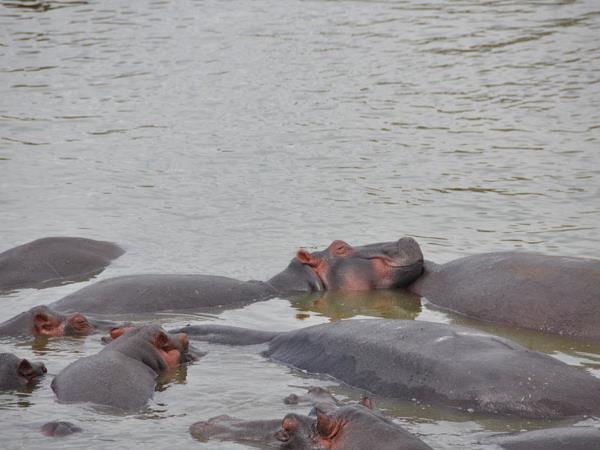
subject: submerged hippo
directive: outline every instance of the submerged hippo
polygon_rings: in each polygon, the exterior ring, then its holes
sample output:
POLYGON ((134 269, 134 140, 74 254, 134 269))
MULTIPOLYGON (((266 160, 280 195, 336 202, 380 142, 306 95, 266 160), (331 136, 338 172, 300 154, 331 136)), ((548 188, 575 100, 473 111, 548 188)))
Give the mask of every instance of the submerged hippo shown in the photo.
POLYGON ((30 242, 6 251, 0 254, 0 291, 22 288, 40 288, 88 278, 102 271, 110 262, 123 254, 124 250, 112 243, 82 238, 70 237, 49 237, 30 242))
POLYGON ((75 313, 68 315, 63 315, 54 311, 47 306, 41 305, 32 308, 0 324, 0 336, 46 336, 50 337, 57 336, 80 336, 87 335, 100 330, 110 329, 116 325, 112 322, 93 320, 89 320, 83 315, 79 313, 75 313))
POLYGON ((429 446, 396 424, 360 405, 352 405, 335 408, 328 408, 325 412, 318 405, 315 409, 315 416, 307 416, 296 414, 288 414, 281 420, 262 420, 246 421, 227 416, 219 416, 208 421, 195 423, 190 428, 191 435, 202 442, 210 439, 244 442, 253 442, 273 448, 291 450, 362 450, 372 448, 383 450, 432 450, 429 446))
POLYGON ((267 281, 241 281, 225 277, 205 275, 136 275, 107 279, 73 293, 50 305, 57 311, 99 314, 139 313, 182 310, 238 305, 291 293, 330 290, 362 290, 391 288, 403 286, 416 279, 422 272, 423 257, 418 244, 411 238, 403 238, 397 241, 353 247, 342 241, 335 241, 324 251, 311 253, 301 249, 285 270, 267 281))
POLYGON ((51 437, 62 437, 70 435, 79 432, 84 431, 79 427, 70 422, 62 421, 54 421, 46 423, 40 427, 40 432, 46 436, 51 437))
POLYGON ((503 252, 468 256, 442 265, 426 262, 424 274, 408 287, 411 291, 424 297, 435 305, 477 319, 558 334, 600 341, 600 260, 569 257, 549 256, 535 253, 503 252))
POLYGON ((449 406, 482 413, 514 415, 531 418, 554 418, 600 413, 600 380, 549 356, 529 350, 510 340, 467 328, 443 324, 415 321, 362 319, 319 325, 282 333, 247 330, 233 327, 204 325, 188 326, 176 331, 187 333, 191 338, 217 343, 240 344, 268 342, 268 349, 262 354, 272 359, 309 372, 328 374, 350 385, 388 397, 449 406))
POLYGON ((127 410, 136 410, 142 408, 154 393, 157 376, 190 360, 187 337, 183 334, 176 336, 168 334, 159 326, 146 325, 130 329, 104 347, 99 353, 75 361, 60 372, 53 380, 51 386, 60 402, 87 402, 127 410))
POLYGON ((538 430, 497 437, 491 441, 506 450, 596 450, 600 449, 600 429, 591 427, 574 426, 568 427, 538 430))
POLYGON ((26 359, 19 358, 13 354, 9 353, 0 353, 0 390, 21 389, 36 379, 44 375, 47 371, 45 365, 41 363, 30 362, 26 359))

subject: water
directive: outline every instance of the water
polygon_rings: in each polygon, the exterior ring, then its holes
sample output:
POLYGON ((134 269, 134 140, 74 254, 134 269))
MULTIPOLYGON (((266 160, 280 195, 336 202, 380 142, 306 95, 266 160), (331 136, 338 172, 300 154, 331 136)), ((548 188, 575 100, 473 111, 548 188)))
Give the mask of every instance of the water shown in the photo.
MULTIPOLYGON (((335 238, 358 244, 415 236, 428 259, 443 262, 468 254, 517 248, 554 254, 593 257, 599 256, 600 92, 600 7, 596 1, 301 1, 44 1, 0 0, 0 251, 46 235, 74 235, 116 241, 128 251, 96 279, 135 273, 209 273, 245 279, 265 279, 283 269, 298 247, 320 249, 335 238)), ((173 375, 143 413, 123 416, 99 412, 87 405, 58 405, 49 387, 51 377, 76 358, 99 351, 97 337, 40 342, 0 341, 0 349, 47 362, 50 374, 31 392, 0 394, 4 446, 8 448, 110 447, 247 448, 241 445, 195 442, 186 431, 191 422, 225 413, 248 418, 273 418, 289 410, 280 400, 299 386, 329 385, 344 399, 359 398, 361 393, 266 361, 251 350, 212 346, 206 359, 173 375), (53 441, 38 435, 36 428, 47 420, 71 420, 85 429, 80 435, 53 441)), ((170 326, 198 320, 282 330, 343 318, 377 316, 460 322, 406 295, 369 296, 369 306, 354 298, 273 300, 216 315, 162 316, 155 320, 170 326)), ((376 399, 387 411, 437 449, 494 448, 477 442, 494 432, 559 425, 480 416, 376 399)), ((494 327, 492 331, 511 337, 599 375, 600 348, 555 337, 494 327)), ((94 281, 42 290, 21 290, 1 298, 4 317, 59 298, 94 281)))

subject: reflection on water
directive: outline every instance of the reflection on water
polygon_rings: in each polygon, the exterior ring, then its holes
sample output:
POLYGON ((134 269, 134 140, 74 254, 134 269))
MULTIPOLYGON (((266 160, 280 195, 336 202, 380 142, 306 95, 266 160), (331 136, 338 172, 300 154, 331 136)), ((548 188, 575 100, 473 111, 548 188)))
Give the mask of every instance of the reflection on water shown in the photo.
POLYGON ((345 293, 333 292, 316 293, 292 300, 292 306, 301 311, 311 311, 327 317, 334 321, 360 316, 369 316, 390 319, 405 319, 410 320, 415 319, 421 310, 420 297, 407 291, 380 290, 364 293, 355 293, 349 292, 345 293))

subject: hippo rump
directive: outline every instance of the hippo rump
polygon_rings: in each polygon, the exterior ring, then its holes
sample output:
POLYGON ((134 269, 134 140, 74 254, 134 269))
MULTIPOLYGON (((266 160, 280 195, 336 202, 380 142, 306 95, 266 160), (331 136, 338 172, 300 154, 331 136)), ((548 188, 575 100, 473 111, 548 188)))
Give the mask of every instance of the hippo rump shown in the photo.
POLYGON ((422 272, 423 258, 418 244, 411 238, 403 238, 396 241, 353 247, 342 241, 335 241, 324 251, 310 253, 301 249, 285 270, 266 281, 241 281, 220 276, 202 275, 183 275, 153 274, 126 276, 104 280, 73 293, 51 304, 52 309, 65 313, 77 311, 90 314, 116 314, 149 313, 161 311, 175 311, 236 306, 281 295, 297 293, 330 290, 363 290, 392 288, 404 286, 416 279, 422 272))
POLYGON ((0 324, 0 336, 45 336, 49 337, 64 336, 82 336, 109 329, 115 327, 116 323, 105 321, 88 319, 83 315, 79 313, 75 313, 67 315, 63 315, 54 311, 46 306, 40 305, 17 315, 0 324))
POLYGON ((47 237, 24 244, 6 251, 0 254, 0 291, 24 288, 41 288, 64 283, 83 280, 99 273, 113 260, 121 256, 125 251, 118 246, 109 242, 73 237, 47 237))
POLYGON ((471 318, 579 338, 600 341, 600 260, 570 257, 562 257, 522 252, 500 252, 463 257, 442 265, 426 262, 424 274, 409 286, 409 290, 424 297, 436 306, 456 312, 471 318))
POLYGON ((20 358, 10 353, 0 353, 0 390, 6 390, 19 389, 25 387, 36 379, 44 375, 47 371, 46 366, 42 363, 31 362, 26 359, 20 358))
POLYGON ((196 422, 189 429, 193 437, 203 442, 211 440, 232 441, 247 443, 254 443, 271 448, 291 450, 362 450, 372 448, 380 450, 432 450, 429 446, 396 424, 360 405, 351 405, 322 409, 318 404, 314 411, 314 415, 307 416, 290 413, 281 420, 258 420, 246 421, 227 416, 219 416, 206 421, 196 422))
POLYGON ((502 436, 493 439, 491 443, 495 444, 506 450, 596 450, 600 449, 600 429, 591 427, 575 426, 570 427, 566 427, 538 430, 502 436))
POLYGON ((137 410, 143 407, 153 395, 157 377, 168 370, 190 360, 187 337, 183 334, 176 336, 167 334, 161 327, 152 324, 130 328, 120 336, 113 333, 114 340, 97 354, 79 359, 65 368, 53 379, 51 386, 60 402, 70 403, 75 402, 89 402, 124 410, 137 410))
POLYGON ((415 321, 363 319, 343 321, 331 324, 323 324, 283 333, 270 333, 223 326, 199 325, 183 327, 175 332, 186 332, 190 338, 216 343, 239 344, 268 342, 268 349, 262 354, 272 359, 311 373, 327 374, 350 385, 387 397, 455 407, 480 413, 514 415, 529 418, 556 418, 600 413, 600 380, 583 371, 572 367, 549 356, 529 350, 510 340, 467 328, 443 324, 415 321))

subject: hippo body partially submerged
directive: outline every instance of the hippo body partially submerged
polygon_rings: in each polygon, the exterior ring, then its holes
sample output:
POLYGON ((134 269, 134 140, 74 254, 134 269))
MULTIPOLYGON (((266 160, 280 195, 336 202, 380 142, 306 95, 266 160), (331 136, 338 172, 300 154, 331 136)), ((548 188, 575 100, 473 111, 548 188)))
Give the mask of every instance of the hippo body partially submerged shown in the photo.
POLYGON ((325 411, 316 406, 314 417, 296 414, 288 414, 281 420, 258 420, 248 421, 226 416, 219 416, 206 421, 196 422, 190 428, 191 435, 201 441, 215 440, 254 443, 271 448, 283 450, 362 450, 373 448, 380 450, 432 450, 429 446, 396 424, 360 405, 350 405, 339 407, 329 407, 325 411))
POLYGON ((124 250, 113 243, 82 238, 70 237, 49 237, 33 241, 8 250, 0 254, 0 291, 24 288, 39 288, 86 279, 102 271, 110 262, 123 254, 124 250))
POLYGON ((107 345, 104 349, 97 354, 77 360, 61 371, 53 380, 51 385, 59 401, 67 403, 78 402, 89 402, 99 405, 103 405, 124 410, 136 410, 142 408, 153 395, 157 376, 187 360, 187 339, 184 334, 176 337, 167 334, 159 326, 147 325, 130 329, 107 345))
POLYGON ((182 275, 155 274, 126 276, 108 279, 82 289, 49 305, 57 311, 96 314, 124 314, 166 311, 177 311, 236 306, 281 295, 297 293, 330 290, 363 290, 391 288, 404 286, 416 279, 422 272, 423 257, 418 244, 411 238, 403 238, 397 241, 353 247, 342 241, 335 241, 324 251, 310 253, 301 249, 285 270, 266 281, 242 281, 219 276, 189 274, 182 275))
POLYGON ((532 418, 553 418, 600 413, 600 380, 583 371, 569 366, 549 356, 529 350, 510 340, 463 327, 416 321, 388 320, 350 320, 331 324, 324 324, 282 333, 258 332, 231 327, 203 325, 185 327, 179 330, 187 333, 192 339, 231 344, 257 343, 261 339, 269 345, 263 354, 275 360, 312 373, 328 374, 350 385, 387 397, 450 406, 481 413, 515 415, 532 418))
POLYGON ((499 436, 490 442, 496 444, 502 448, 508 450, 596 450, 600 449, 600 429, 591 427, 573 426, 571 427, 566 427, 538 430, 514 434, 507 436, 499 436))
POLYGON ((551 256, 534 253, 518 252, 501 252, 467 256, 442 265, 426 262, 424 274, 407 288, 413 292, 422 296, 435 305, 461 314, 471 318, 579 338, 600 341, 600 260, 582 258, 551 256))

